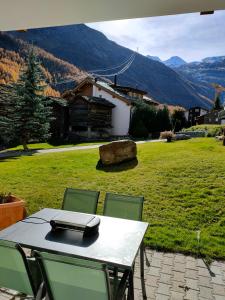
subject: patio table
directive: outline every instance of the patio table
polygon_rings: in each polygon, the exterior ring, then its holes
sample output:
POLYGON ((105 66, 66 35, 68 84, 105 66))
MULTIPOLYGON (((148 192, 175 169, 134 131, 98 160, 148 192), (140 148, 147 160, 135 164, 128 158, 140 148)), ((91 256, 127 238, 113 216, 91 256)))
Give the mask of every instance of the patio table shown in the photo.
MULTIPOLYGON (((131 275, 130 280, 130 286, 131 299, 133 299, 133 268, 136 256, 141 245, 146 231, 148 227, 148 223, 104 216, 98 216, 101 221, 98 234, 92 237, 84 238, 82 233, 77 231, 64 230, 57 233, 52 232, 50 224, 48 222, 62 211, 61 210, 45 208, 26 219, 15 224, 1 231, 0 232, 0 239, 2 239, 18 243, 23 247, 29 249, 55 253, 72 256, 78 258, 92 260, 104 263, 111 267, 117 267, 124 270, 129 270, 131 275)), ((70 216, 73 212, 65 212, 70 216)))

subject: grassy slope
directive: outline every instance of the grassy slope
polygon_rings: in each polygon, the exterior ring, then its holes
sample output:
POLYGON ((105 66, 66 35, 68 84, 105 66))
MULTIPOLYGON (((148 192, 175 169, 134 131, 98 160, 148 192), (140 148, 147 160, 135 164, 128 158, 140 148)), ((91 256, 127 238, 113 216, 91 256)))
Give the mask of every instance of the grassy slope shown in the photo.
POLYGON ((98 149, 23 157, 16 159, 10 159, 0 162, 0 192, 11 192, 25 199, 30 213, 44 207, 60 207, 65 187, 69 186, 83 188, 100 190, 102 192, 99 207, 99 213, 102 213, 102 204, 105 191, 145 196, 144 219, 151 224, 145 240, 148 245, 158 249, 164 249, 189 253, 198 253, 198 246, 196 236, 196 230, 201 230, 201 240, 200 244, 202 253, 214 257, 225 258, 225 168, 224 164, 225 154, 225 147, 212 139, 203 138, 173 143, 149 143, 138 146, 138 155, 139 163, 135 168, 125 170, 121 172, 106 172, 95 169, 98 158, 98 149))

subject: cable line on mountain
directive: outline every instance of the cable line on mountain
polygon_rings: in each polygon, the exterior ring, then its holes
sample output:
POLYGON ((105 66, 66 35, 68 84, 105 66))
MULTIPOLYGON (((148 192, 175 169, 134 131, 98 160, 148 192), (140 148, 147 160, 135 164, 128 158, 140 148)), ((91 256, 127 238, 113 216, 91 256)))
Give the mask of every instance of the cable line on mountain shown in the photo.
MULTIPOLYGON (((85 71, 88 73, 94 78, 94 77, 98 77, 102 78, 107 77, 113 77, 122 74, 128 69, 129 69, 135 59, 137 52, 134 52, 127 60, 120 64, 116 66, 109 68, 101 69, 93 71, 85 71), (107 74, 100 74, 96 72, 107 72, 111 70, 115 70, 121 68, 121 67, 123 68, 115 72, 107 74)), ((83 75, 78 76, 74 77, 74 79, 71 79, 58 82, 50 83, 53 85, 58 85, 70 83, 76 81, 77 78, 78 80, 78 77, 83 77, 83 75)))
POLYGON ((137 54, 133 53, 132 53, 130 57, 123 62, 118 65, 108 68, 99 69, 93 70, 89 70, 85 72, 89 73, 104 72, 120 68, 124 65, 125 65, 130 62, 131 59, 132 61, 133 56, 137 54))
POLYGON ((99 77, 113 77, 117 75, 123 74, 127 69, 129 69, 133 62, 135 58, 136 54, 137 53, 134 53, 131 59, 122 69, 117 72, 116 72, 109 74, 100 74, 92 72, 91 75, 99 77))

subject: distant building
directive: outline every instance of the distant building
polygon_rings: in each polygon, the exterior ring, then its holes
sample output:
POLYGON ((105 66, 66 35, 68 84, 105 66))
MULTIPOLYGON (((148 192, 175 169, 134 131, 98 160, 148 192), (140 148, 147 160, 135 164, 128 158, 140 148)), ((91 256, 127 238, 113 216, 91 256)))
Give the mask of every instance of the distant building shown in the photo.
POLYGON ((220 124, 223 125, 225 124, 225 107, 224 110, 221 110, 218 115, 220 124))
POLYGON ((193 126, 197 124, 197 119, 202 116, 208 113, 208 110, 199 106, 198 106, 190 108, 188 111, 186 111, 185 115, 188 122, 191 126, 193 126))
POLYGON ((219 111, 217 110, 213 110, 209 112, 196 118, 196 124, 200 125, 201 124, 220 124, 219 115, 219 111))
POLYGON ((97 80, 90 78, 86 78, 74 89, 66 92, 61 96, 68 101, 69 109, 70 134, 76 136, 96 137, 95 138, 106 136, 126 136, 129 134, 129 130, 133 105, 135 100, 140 100, 155 106, 159 104, 156 101, 146 95, 147 93, 139 89, 126 86, 122 86, 97 80), (86 112, 81 112, 81 105, 86 112), (107 115, 107 120, 103 118, 107 115), (89 119, 91 118, 91 125, 89 119), (102 123, 98 121, 102 120, 102 123))

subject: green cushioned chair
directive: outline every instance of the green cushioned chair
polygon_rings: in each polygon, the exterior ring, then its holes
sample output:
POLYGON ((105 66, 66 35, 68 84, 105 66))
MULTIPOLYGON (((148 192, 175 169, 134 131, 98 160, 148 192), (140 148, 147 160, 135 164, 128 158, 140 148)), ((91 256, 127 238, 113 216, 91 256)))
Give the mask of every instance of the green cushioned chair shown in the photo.
POLYGON ((83 213, 96 214, 98 200, 100 192, 98 191, 83 190, 81 189, 66 188, 63 201, 62 208, 64 210, 79 212, 83 213))
POLYGON ((133 220, 140 221, 142 220, 142 216, 144 197, 140 196, 132 196, 109 193, 106 193, 106 195, 104 205, 104 210, 103 214, 106 216, 114 217, 133 220))
POLYGON ((72 300, 76 299, 81 300, 102 300, 123 299, 126 287, 126 278, 124 278, 114 297, 111 288, 107 268, 106 266, 96 262, 61 255, 35 251, 34 254, 40 265, 46 286, 48 297, 51 300, 60 300, 64 299, 68 300, 72 300))
POLYGON ((26 295, 32 296, 36 299, 42 299, 42 291, 41 287, 38 291, 37 284, 33 281, 32 273, 29 267, 29 264, 24 252, 21 247, 17 244, 4 240, 0 240, 0 286, 6 288, 14 290, 26 295))
MULTIPOLYGON (((138 221, 142 221, 142 217, 144 198, 143 196, 137 196, 123 195, 111 193, 106 193, 106 197, 105 198, 103 214, 107 216, 126 219, 138 221)), ((143 297, 145 299, 147 299, 144 281, 144 251, 145 253, 143 242, 140 249, 140 267, 142 287, 143 297)), ((149 263, 146 254, 146 260, 148 265, 150 264, 149 263)), ((114 270, 114 275, 116 275, 116 270, 114 270)))

